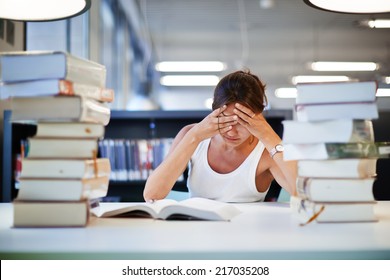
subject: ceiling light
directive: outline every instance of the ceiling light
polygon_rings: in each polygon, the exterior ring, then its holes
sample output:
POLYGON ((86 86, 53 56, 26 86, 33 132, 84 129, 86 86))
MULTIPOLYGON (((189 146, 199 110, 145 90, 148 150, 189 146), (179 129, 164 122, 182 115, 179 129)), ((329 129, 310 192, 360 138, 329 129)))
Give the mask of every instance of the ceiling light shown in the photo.
POLYGON ((220 72, 226 69, 226 65, 219 61, 163 61, 155 65, 155 70, 162 72, 220 72))
POLYGON ((312 70, 317 71, 374 71, 378 69, 379 68, 378 64, 377 64, 373 62, 324 62, 318 61, 320 62, 313 62, 310 66, 312 70))
POLYGON ((303 0, 306 4, 310 6, 318 9, 332 12, 349 13, 366 14, 381 13, 385 13, 390 12, 390 0, 376 0, 364 1, 342 0, 303 0))
POLYGON ((215 75, 168 75, 160 78, 160 84, 164 85, 165 86, 213 86, 217 85, 219 81, 219 77, 215 75))
POLYGON ((369 20, 368 23, 367 23, 370 28, 390 28, 390 20, 381 19, 378 19, 374 20, 369 20))
POLYGON ((275 90, 275 96, 279 98, 296 98, 297 94, 297 89, 295 88, 279 88, 275 90))
POLYGON ((292 82, 295 86, 298 83, 307 83, 326 82, 337 82, 348 81, 351 79, 347 76, 325 76, 307 75, 309 76, 303 75, 298 75, 300 76, 295 76, 292 78, 292 82))
POLYGON ((274 1, 275 0, 259 0, 259 2, 260 8, 264 9, 268 9, 273 8, 275 4, 274 1))
POLYGON ((390 97, 390 88, 378 88, 376 94, 377 97, 390 97))
POLYGON ((357 25, 360 27, 373 28, 390 28, 390 19, 374 19, 370 20, 363 20, 357 21, 357 25))
POLYGON ((91 7, 91 0, 55 0, 57 1, 49 0, 0 0, 0 18, 5 19, 19 21, 50 21, 64 19, 76 16, 85 12, 91 7))

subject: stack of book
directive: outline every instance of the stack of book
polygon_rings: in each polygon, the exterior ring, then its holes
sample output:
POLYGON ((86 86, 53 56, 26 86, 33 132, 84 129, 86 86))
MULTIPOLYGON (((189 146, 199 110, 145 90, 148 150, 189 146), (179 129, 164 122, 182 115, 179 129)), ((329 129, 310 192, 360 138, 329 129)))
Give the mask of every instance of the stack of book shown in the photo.
POLYGON ((297 160, 298 174, 296 185, 296 196, 292 196, 290 202, 293 213, 303 225, 312 221, 321 222, 367 222, 376 221, 374 210, 375 200, 373 193, 373 186, 376 175, 376 162, 378 158, 389 157, 390 149, 390 143, 382 142, 375 142, 372 119, 378 118, 378 110, 376 102, 377 83, 373 81, 357 82, 297 84, 296 112, 297 120, 284 121, 283 143, 285 148, 284 155, 284 160, 297 160))
POLYGON ((26 150, 23 154, 18 195, 13 202, 15 227, 47 227, 86 226, 89 220, 91 203, 107 194, 110 172, 110 163, 108 158, 98 158, 98 142, 104 135, 105 127, 110 119, 110 109, 108 103, 113 101, 114 91, 105 87, 106 71, 104 66, 89 60, 82 59, 63 52, 17 52, 0 54, 1 71, 0 76, 2 98, 10 98, 12 113, 11 122, 34 123, 37 129, 35 135, 27 139, 26 150))

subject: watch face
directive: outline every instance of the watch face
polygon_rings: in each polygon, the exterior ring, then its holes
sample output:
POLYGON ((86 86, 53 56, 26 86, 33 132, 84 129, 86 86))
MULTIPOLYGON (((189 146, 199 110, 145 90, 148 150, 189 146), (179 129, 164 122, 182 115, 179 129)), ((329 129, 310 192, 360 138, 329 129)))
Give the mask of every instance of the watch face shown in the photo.
POLYGON ((279 144, 275 146, 275 149, 279 152, 280 152, 284 151, 284 149, 283 145, 281 145, 279 144))

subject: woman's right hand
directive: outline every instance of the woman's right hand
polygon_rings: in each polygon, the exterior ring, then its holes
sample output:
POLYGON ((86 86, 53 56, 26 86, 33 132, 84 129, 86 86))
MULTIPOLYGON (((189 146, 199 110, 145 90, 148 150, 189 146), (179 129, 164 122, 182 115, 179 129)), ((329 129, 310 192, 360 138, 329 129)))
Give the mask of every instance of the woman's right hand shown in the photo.
POLYGON ((233 125, 237 124, 238 118, 236 115, 225 116, 221 113, 226 110, 227 106, 225 105, 217 109, 216 109, 207 116, 200 122, 195 125, 193 129, 197 136, 202 140, 213 137, 218 134, 223 134, 231 130, 233 125))

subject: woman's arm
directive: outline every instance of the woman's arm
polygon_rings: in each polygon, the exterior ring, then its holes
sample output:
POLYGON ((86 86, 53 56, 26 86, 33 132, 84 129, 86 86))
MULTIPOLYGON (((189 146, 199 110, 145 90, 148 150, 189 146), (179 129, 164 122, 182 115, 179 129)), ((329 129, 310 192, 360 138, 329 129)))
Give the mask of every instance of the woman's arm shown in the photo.
MULTIPOLYGON (((261 113, 256 114, 248 108, 240 104, 235 104, 236 108, 234 112, 239 118, 238 122, 245 127, 256 137, 263 143, 268 151, 269 152, 278 144, 282 142, 281 138, 277 134, 269 124, 261 113)), ((283 153, 276 153, 273 158, 269 157, 270 163, 270 171, 279 185, 285 189, 291 194, 295 194, 296 190, 297 166, 296 161, 285 161, 283 158, 283 153)))
POLYGON ((177 179, 184 171, 194 151, 199 143, 199 139, 195 137, 194 133, 187 133, 192 129, 194 125, 189 125, 185 127, 178 133, 173 142, 169 152, 164 160, 152 173, 147 179, 144 191, 144 197, 145 201, 155 200, 165 198, 172 188, 177 179))
POLYGON ((215 110, 207 116, 199 123, 187 126, 182 129, 175 138, 170 150, 163 162, 154 170, 147 180, 144 191, 144 199, 147 201, 161 199, 166 197, 179 177, 184 171, 192 155, 201 141, 205 139, 210 138, 219 133, 224 133, 230 130, 233 124, 237 123, 237 117, 231 116, 219 116, 226 108, 225 106, 215 110))

